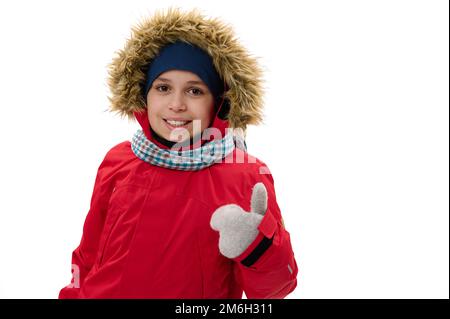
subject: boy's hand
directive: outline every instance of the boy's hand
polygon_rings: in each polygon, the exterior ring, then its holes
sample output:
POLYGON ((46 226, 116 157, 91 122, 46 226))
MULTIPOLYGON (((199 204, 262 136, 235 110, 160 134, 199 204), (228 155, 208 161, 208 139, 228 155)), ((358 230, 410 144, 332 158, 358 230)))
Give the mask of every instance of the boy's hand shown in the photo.
POLYGON ((210 221, 210 225, 214 230, 219 231, 219 251, 226 257, 231 258, 235 258, 245 251, 248 247, 255 239, 259 232, 258 227, 266 212, 267 208, 267 191, 263 183, 258 183, 253 187, 251 202, 251 212, 244 211, 240 206, 233 204, 225 205, 218 208, 213 214, 210 221))

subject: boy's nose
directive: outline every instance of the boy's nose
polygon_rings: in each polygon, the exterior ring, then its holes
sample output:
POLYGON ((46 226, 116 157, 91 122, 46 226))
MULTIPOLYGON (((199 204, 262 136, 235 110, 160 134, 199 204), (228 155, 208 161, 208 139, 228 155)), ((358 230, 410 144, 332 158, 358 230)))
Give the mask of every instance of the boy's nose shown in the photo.
POLYGON ((170 109, 175 112, 185 111, 186 110, 186 106, 185 102, 183 98, 180 94, 175 94, 173 98, 170 102, 169 105, 169 109, 170 109))

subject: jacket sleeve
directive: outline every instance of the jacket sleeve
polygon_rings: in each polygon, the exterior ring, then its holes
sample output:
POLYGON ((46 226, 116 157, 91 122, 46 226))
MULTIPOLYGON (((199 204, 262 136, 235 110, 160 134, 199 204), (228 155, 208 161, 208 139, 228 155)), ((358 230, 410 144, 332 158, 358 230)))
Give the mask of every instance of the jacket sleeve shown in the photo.
POLYGON ((259 232, 258 236, 246 250, 239 256, 233 259, 236 263, 234 269, 236 278, 249 299, 263 299, 270 298, 279 299, 285 297, 294 290, 297 285, 297 274, 298 270, 297 265, 291 245, 289 232, 285 229, 280 210, 276 201, 273 178, 267 171, 265 166, 266 171, 259 175, 267 190, 268 198, 268 206, 267 211, 258 228, 259 232))
POLYGON ((108 153, 98 169, 90 205, 90 209, 85 220, 81 241, 78 247, 72 252, 72 279, 70 284, 60 290, 59 295, 59 299, 71 299, 79 297, 80 290, 87 275, 90 271, 94 263, 98 251, 99 243, 105 221, 109 199, 112 191, 113 184, 110 177, 111 167, 111 162, 108 158, 108 153))

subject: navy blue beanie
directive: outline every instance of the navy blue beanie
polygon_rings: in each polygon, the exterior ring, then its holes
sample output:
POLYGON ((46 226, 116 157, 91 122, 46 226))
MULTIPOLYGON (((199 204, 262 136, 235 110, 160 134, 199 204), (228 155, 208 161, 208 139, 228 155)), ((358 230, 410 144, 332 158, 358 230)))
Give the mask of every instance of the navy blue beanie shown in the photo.
POLYGON ((144 89, 144 99, 145 99, 154 80, 161 74, 170 70, 180 70, 189 71, 196 74, 208 87, 216 101, 224 91, 223 83, 213 64, 212 58, 204 51, 198 47, 181 41, 177 41, 162 48, 159 53, 150 64, 146 74, 146 77, 144 89))

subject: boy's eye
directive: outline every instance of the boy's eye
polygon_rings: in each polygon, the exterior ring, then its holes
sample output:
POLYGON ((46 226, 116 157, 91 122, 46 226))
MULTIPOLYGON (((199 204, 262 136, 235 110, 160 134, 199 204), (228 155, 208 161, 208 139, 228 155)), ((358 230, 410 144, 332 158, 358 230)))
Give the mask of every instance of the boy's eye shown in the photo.
POLYGON ((203 91, 201 89, 197 88, 192 88, 188 91, 191 92, 192 92, 193 95, 199 95, 203 94, 203 91))
POLYGON ((156 90, 160 92, 166 92, 168 90, 168 86, 164 85, 159 85, 161 86, 156 86, 156 90))

